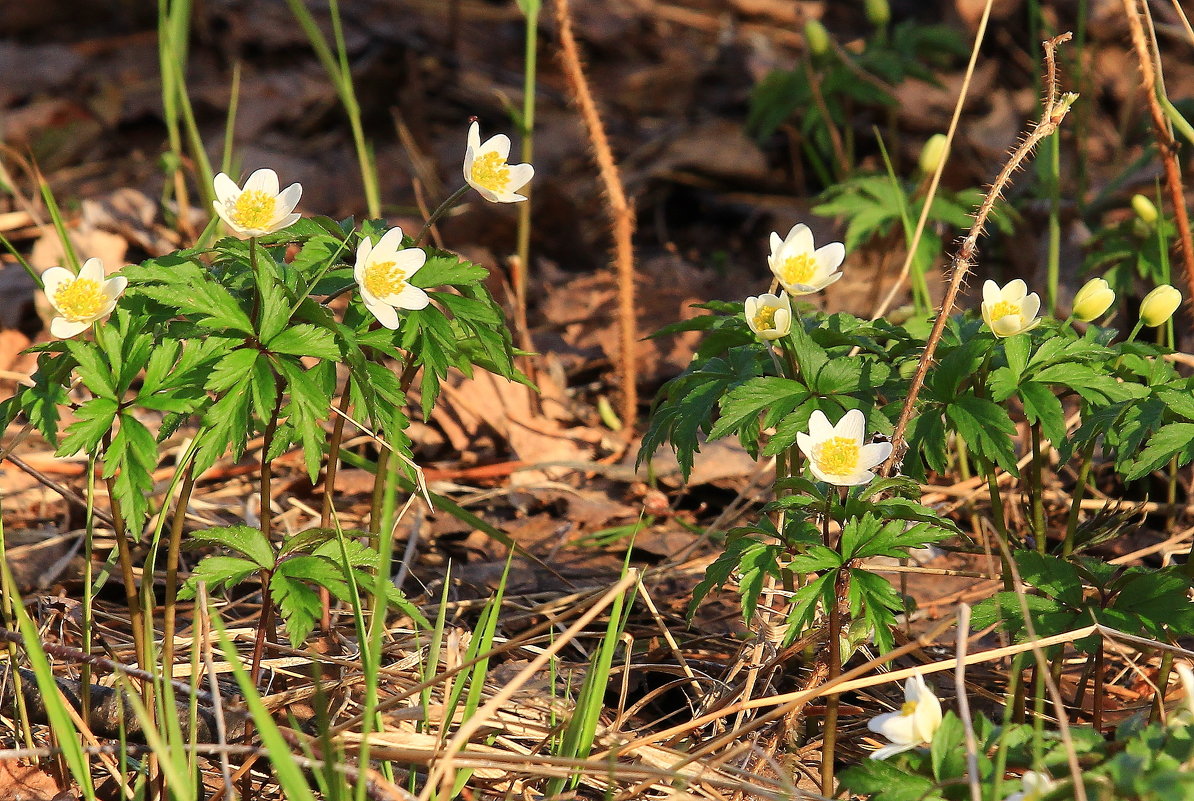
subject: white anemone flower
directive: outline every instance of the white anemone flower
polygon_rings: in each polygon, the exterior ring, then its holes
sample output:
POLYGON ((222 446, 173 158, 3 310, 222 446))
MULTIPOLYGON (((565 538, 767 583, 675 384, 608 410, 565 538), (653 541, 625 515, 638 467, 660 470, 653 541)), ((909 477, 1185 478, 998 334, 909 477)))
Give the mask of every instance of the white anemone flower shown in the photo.
POLYGON ((1045 773, 1033 771, 1026 771, 1021 778, 1021 790, 1007 797, 1006 801, 1040 801, 1058 785, 1045 773))
POLYGON ((841 242, 832 242, 815 250, 812 231, 806 224, 797 224, 791 228, 786 237, 781 240, 778 233, 773 232, 770 239, 771 251, 768 261, 769 267, 787 293, 796 296, 810 294, 820 291, 841 278, 842 274, 838 269, 845 259, 845 248, 841 242))
POLYGON ((1030 330, 1040 324, 1041 319, 1037 317, 1041 305, 1039 296, 1035 293, 1028 294, 1026 283, 1020 279, 1015 279, 1001 288, 993 281, 989 280, 984 283, 981 311, 984 320, 993 333, 1000 338, 1012 336, 1030 330))
POLYGON ((280 192, 278 176, 272 169, 258 169, 249 176, 242 190, 227 174, 219 173, 214 180, 216 199, 213 203, 216 213, 239 238, 247 238, 267 235, 286 228, 298 220, 302 216, 294 211, 302 195, 302 186, 296 182, 280 192))
POLYGON ((748 325, 755 334, 768 341, 772 341, 787 335, 791 331, 792 321, 791 303, 786 293, 781 297, 768 293, 755 297, 748 297, 744 305, 745 317, 748 325))
POLYGON ((854 409, 847 412, 835 426, 830 424, 825 414, 817 409, 809 418, 809 433, 797 433, 797 443, 801 452, 809 459, 811 470, 818 479, 837 486, 854 486, 869 483, 875 476, 873 469, 887 459, 893 450, 890 442, 863 444, 865 429, 865 416, 860 410, 854 409))
POLYGON ((409 280, 426 262, 426 253, 418 248, 402 248, 402 230, 396 227, 386 231, 375 246, 368 237, 362 237, 357 250, 354 275, 366 307, 386 329, 397 329, 399 324, 397 309, 416 310, 425 308, 430 302, 425 290, 409 284, 409 280))
POLYGON ((107 279, 102 262, 99 258, 90 258, 83 264, 77 276, 64 267, 52 267, 43 273, 44 293, 57 315, 51 320, 50 329, 52 336, 64 339, 72 337, 88 328, 95 322, 111 313, 127 285, 127 280, 123 275, 107 279))
POLYGON ((525 196, 515 193, 531 180, 534 174, 533 166, 527 163, 511 165, 507 163, 511 146, 509 136, 498 134, 481 143, 478 124, 475 120, 469 127, 463 170, 465 181, 487 200, 497 203, 512 203, 526 200, 525 196))
POLYGON ((922 744, 931 742, 942 721, 942 713, 939 701, 919 673, 906 680, 904 689, 905 701, 899 711, 879 715, 868 722, 868 728, 890 740, 891 744, 878 749, 870 755, 872 759, 881 759, 916 748, 922 744))

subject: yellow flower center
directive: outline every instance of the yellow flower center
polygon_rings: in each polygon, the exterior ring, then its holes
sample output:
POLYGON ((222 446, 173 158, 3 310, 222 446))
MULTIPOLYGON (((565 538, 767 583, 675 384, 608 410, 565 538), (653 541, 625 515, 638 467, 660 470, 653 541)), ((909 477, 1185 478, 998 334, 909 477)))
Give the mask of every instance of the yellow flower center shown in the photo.
POLYGON ((911 700, 905 702, 902 706, 900 712, 901 716, 910 716, 914 714, 918 705, 917 701, 911 700))
POLYGON ((815 449, 814 456, 822 472, 830 475, 839 476, 850 475, 855 471, 858 463, 860 447, 856 441, 850 438, 842 437, 833 437, 819 444, 815 449))
POLYGON ((405 272, 396 268, 396 261, 374 262, 367 265, 364 274, 364 287, 377 298, 382 299, 400 292, 405 288, 406 284, 405 272))
POLYGON ((816 272, 817 265, 813 256, 807 252, 788 258, 780 266, 779 275, 782 283, 789 284, 807 284, 816 272))
POLYGON ((99 283, 90 279, 78 278, 62 285, 54 292, 53 303, 63 318, 71 322, 85 322, 97 318, 107 302, 99 283))
POLYGON ((510 182, 510 170, 507 165, 506 159, 500 157, 496 151, 489 151, 479 156, 474 160, 471 171, 473 182, 493 192, 503 192, 510 182))
POLYGON ((992 321, 996 321, 1006 316, 1021 314, 1021 308, 1018 304, 1007 301, 998 301, 991 310, 990 315, 992 321))
POLYGON ((753 318, 754 327, 758 330, 772 330, 776 328, 775 317, 779 307, 767 306, 760 306, 757 310, 753 318))
POLYGON ((240 227, 246 229, 266 229, 273 222, 277 201, 275 196, 260 190, 249 190, 241 193, 236 199, 230 212, 231 219, 240 227))

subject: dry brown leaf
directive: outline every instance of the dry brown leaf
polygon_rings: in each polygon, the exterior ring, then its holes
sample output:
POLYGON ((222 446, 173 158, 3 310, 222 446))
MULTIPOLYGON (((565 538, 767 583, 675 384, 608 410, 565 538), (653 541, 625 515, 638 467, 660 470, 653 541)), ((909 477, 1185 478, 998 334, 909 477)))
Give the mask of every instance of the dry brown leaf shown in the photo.
POLYGON ((0 801, 50 801, 58 797, 59 789, 54 779, 39 767, 34 765, 25 765, 15 761, 0 761, 0 801))

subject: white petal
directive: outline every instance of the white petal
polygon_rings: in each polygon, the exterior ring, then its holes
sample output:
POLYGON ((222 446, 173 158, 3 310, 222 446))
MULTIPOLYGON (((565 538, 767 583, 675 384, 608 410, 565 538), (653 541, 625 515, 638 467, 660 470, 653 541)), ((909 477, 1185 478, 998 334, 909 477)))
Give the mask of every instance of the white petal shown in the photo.
POLYGON ((779 338, 790 333, 792 321, 792 316, 790 308, 781 307, 776 310, 774 320, 775 328, 773 338, 779 338))
POLYGON ((804 224, 798 224, 792 228, 785 242, 790 252, 795 254, 806 253, 812 253, 814 250, 814 239, 810 228, 804 224))
POLYGON ((424 266, 426 259, 426 254, 422 249, 413 247, 397 251, 394 256, 394 260, 397 268, 403 271, 407 278, 411 276, 424 266))
POLYGON ((292 212, 298 204, 301 198, 302 192, 301 184, 297 183, 293 183, 280 193, 277 200, 278 204, 279 214, 288 214, 292 212))
POLYGON ((770 236, 770 255, 769 262, 774 259, 782 245, 783 241, 777 232, 772 232, 770 236))
POLYGON ((988 280, 984 282, 982 291, 984 304, 993 305, 997 304, 1001 299, 1001 292, 999 287, 993 280, 988 280))
POLYGON ((892 451, 892 444, 889 442, 877 442, 862 446, 859 455, 859 467, 868 471, 887 460, 892 451))
POLYGON ((359 285, 363 281, 365 269, 367 265, 368 258, 372 250, 372 243, 369 237, 363 236, 358 245, 354 268, 354 278, 359 285))
POLYGON ((893 744, 881 748, 871 753, 870 759, 881 760, 891 756, 911 750, 916 747, 916 744, 897 745, 893 744))
POLYGON ((489 139, 480 147, 480 151, 485 153, 495 151, 500 159, 504 160, 508 159, 511 146, 511 142, 508 136, 504 134, 497 134, 489 139))
POLYGON ((291 213, 271 224, 267 233, 271 233, 283 230, 291 226, 301 218, 301 214, 297 213, 291 213))
POLYGON ((534 167, 529 163, 509 165, 509 185, 510 189, 517 191, 530 182, 534 175, 534 167))
POLYGON ((748 297, 744 303, 744 313, 747 320, 753 327, 753 319, 756 315, 758 310, 760 299, 759 297, 748 297))
POLYGON ((126 288, 128 281, 126 277, 122 276, 117 276, 104 282, 102 289, 103 294, 110 299, 114 300, 120 296, 126 288))
POLYGON ((813 450, 816 443, 810 435, 799 431, 796 436, 797 445, 802 454, 807 458, 811 459, 813 450))
POLYGON ((836 272, 825 277, 819 281, 816 289, 819 291, 836 282, 843 276, 843 272, 836 272))
POLYGON ((1039 296, 1034 292, 1023 299, 1021 306, 1021 315, 1026 321, 1035 319, 1039 313, 1041 302, 1039 296))
POLYGON ((396 254, 402 245, 403 231, 398 227, 394 227, 386 231, 377 243, 376 249, 378 253, 374 260, 388 260, 396 254))
POLYGON ((42 275, 45 294, 53 305, 55 295, 62 285, 67 284, 75 280, 75 276, 70 270, 58 266, 47 269, 42 275))
POLYGON ((66 339, 74 336, 90 327, 92 321, 86 322, 72 322, 67 320, 63 317, 55 317, 51 320, 50 331, 53 336, 60 339, 66 339))
POLYGON ((866 417, 860 409, 851 409, 842 417, 834 428, 834 435, 854 440, 861 443, 865 432, 866 417))
POLYGON ((995 321, 991 326, 992 330, 997 336, 1002 337, 1012 336, 1024 330, 1023 320, 1020 315, 1012 313, 1004 316, 995 321))
POLYGON ((817 460, 810 457, 809 467, 814 476, 820 480, 838 486, 849 486, 848 484, 844 484, 840 481, 841 477, 839 476, 827 474, 820 469, 817 460))
POLYGON ((480 149, 479 123, 475 120, 471 122, 467 135, 467 148, 475 152, 480 149))
POLYGON ((829 422, 825 414, 819 409, 812 411, 809 420, 809 433, 815 443, 818 443, 834 435, 834 427, 829 422))
POLYGON ((226 206, 216 201, 214 208, 220 219, 240 238, 244 238, 246 234, 246 230, 240 227, 228 214, 226 206))
POLYGON ((1021 279, 1015 279, 1003 287, 1001 294, 1003 300, 1015 302, 1023 299, 1027 294, 1027 284, 1021 279))
POLYGON ((922 742, 915 734, 912 715, 905 715, 899 712, 892 712, 879 715, 868 722, 868 730, 881 734, 894 744, 914 746, 922 742))
POLYGON ((366 307, 377 319, 383 326, 391 330, 397 330, 399 323, 399 319, 396 310, 390 305, 383 302, 374 302, 363 296, 366 307))
POLYGON ((227 175, 221 172, 215 176, 213 183, 215 194, 218 201, 222 204, 234 199, 241 191, 238 185, 227 175))
POLYGON ((102 261, 98 258, 93 257, 86 260, 80 269, 79 277, 85 279, 90 280, 102 285, 104 283, 106 275, 102 261))
POLYGON ((427 307, 430 301, 428 295, 423 289, 407 284, 403 289, 395 298, 395 306, 409 310, 419 310, 427 307))
POLYGON ((834 271, 843 263, 845 256, 845 249, 843 244, 839 242, 832 242, 816 250, 814 254, 818 264, 819 270, 824 270, 827 274, 834 271))
POLYGON ((268 168, 261 168, 252 173, 246 181, 244 187, 244 191, 258 191, 263 192, 271 196, 277 196, 279 191, 279 181, 276 172, 268 168))
POLYGON ((498 195, 491 190, 472 181, 471 176, 466 179, 470 186, 478 192, 485 199, 490 202, 498 203, 501 202, 510 202, 504 200, 498 195))

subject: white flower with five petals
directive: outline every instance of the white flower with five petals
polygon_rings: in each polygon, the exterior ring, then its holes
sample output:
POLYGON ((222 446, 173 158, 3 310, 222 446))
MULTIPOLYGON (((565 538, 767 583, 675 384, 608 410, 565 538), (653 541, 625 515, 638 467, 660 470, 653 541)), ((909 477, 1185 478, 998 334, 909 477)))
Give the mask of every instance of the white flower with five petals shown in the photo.
POLYGON ((429 303, 429 297, 424 290, 409 283, 410 279, 426 262, 426 253, 418 248, 402 248, 402 230, 396 227, 386 231, 375 246, 368 237, 362 237, 357 250, 354 275, 366 307, 386 329, 397 329, 399 324, 397 309, 416 310, 425 308, 429 303))
POLYGON ((868 722, 868 729, 885 737, 892 743, 877 750, 870 755, 872 759, 881 759, 916 748, 922 744, 931 742, 942 721, 942 714, 940 702, 926 684, 923 677, 919 673, 906 680, 904 689, 905 701, 899 711, 879 715, 868 722))
POLYGON ((532 164, 508 164, 511 143, 509 137, 503 134, 498 134, 481 143, 478 124, 475 120, 469 127, 463 170, 465 181, 487 200, 498 203, 510 203, 524 201, 526 197, 516 193, 535 175, 532 164))
POLYGON ((865 416, 860 410, 854 409, 847 412, 836 425, 831 425, 824 413, 819 410, 813 412, 809 420, 809 433, 797 433, 797 443, 800 450, 809 460, 812 472, 819 479, 837 486, 854 486, 869 483, 875 476, 874 469, 891 455, 892 445, 888 442, 863 444, 865 429, 865 416))
POLYGON ((1000 338, 1012 336, 1035 328, 1042 321, 1037 317, 1041 305, 1039 296, 1035 293, 1028 294, 1026 283, 1020 279, 1015 279, 1001 288, 994 281, 988 280, 983 284, 983 300, 981 306, 981 312, 984 320, 993 333, 1000 338))
POLYGON ((791 228, 786 237, 781 239, 778 233, 773 232, 770 239, 771 251, 768 261, 769 267, 787 293, 797 296, 818 292, 841 278, 842 274, 838 269, 846 257, 843 243, 833 242, 815 249, 813 234, 806 224, 797 224, 791 228))
POLYGON ((292 225, 301 215, 293 211, 302 195, 302 186, 296 182, 280 192, 278 175, 272 169, 258 169, 246 180, 243 189, 224 173, 218 174, 213 181, 216 199, 213 203, 216 213, 239 238, 257 237, 273 233, 292 225))
POLYGON ((63 267, 52 267, 43 273, 44 293, 57 315, 51 320, 50 329, 52 336, 64 339, 69 338, 87 329, 96 321, 111 313, 127 285, 127 280, 123 275, 107 279, 102 262, 99 258, 90 258, 82 266, 78 275, 63 267))

